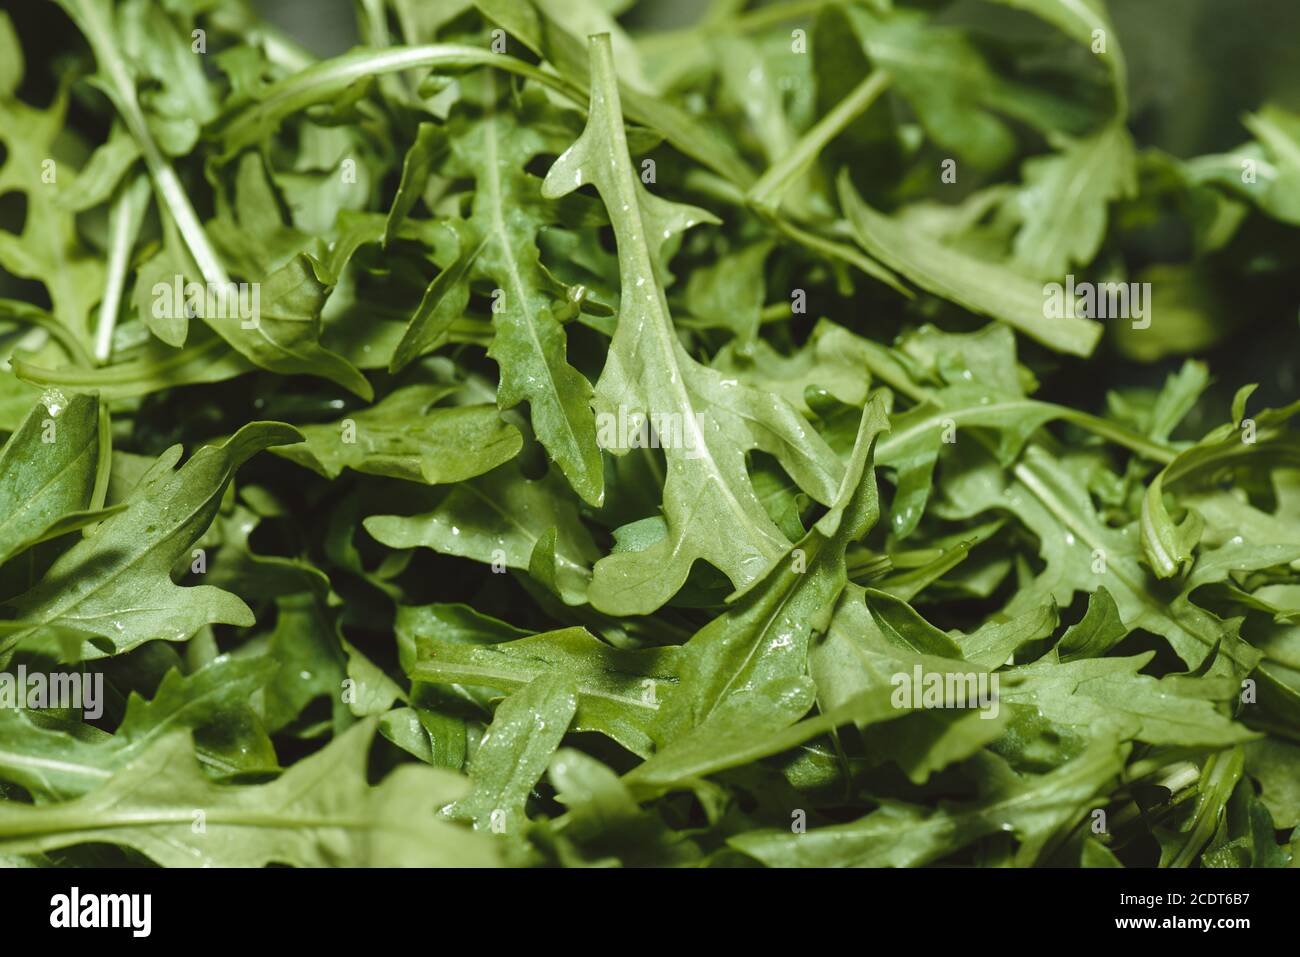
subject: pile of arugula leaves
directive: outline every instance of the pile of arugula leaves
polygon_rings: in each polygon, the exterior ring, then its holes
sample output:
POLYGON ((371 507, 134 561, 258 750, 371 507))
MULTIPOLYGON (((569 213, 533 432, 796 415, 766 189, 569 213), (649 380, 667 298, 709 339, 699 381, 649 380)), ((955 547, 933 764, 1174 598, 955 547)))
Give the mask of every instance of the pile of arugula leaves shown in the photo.
POLYGON ((1300 212, 1300 116, 1264 102, 1244 120, 1239 149, 1184 160, 1136 142, 1124 51, 1101 0, 995 0, 983 25, 946 17, 945 3, 717 1, 689 26, 634 35, 614 19, 628 4, 583 0, 359 0, 359 48, 320 60, 238 0, 56 0, 39 14, 58 34, 58 56, 24 56, 33 38, 0 13, 0 430, 0 673, 100 675, 103 712, 0 695, 0 862, 26 865, 841 865, 1288 866, 1300 849, 1300 405, 1266 408, 1246 385, 1225 402, 1198 358, 1234 328, 1225 296, 1294 268, 1300 212), (1048 286, 1068 281, 1150 290, 1132 319, 1045 308, 1048 286), (1178 256, 1147 255, 1151 231, 1175 231, 1178 256), (1175 356, 1163 383, 1139 364, 1175 356))

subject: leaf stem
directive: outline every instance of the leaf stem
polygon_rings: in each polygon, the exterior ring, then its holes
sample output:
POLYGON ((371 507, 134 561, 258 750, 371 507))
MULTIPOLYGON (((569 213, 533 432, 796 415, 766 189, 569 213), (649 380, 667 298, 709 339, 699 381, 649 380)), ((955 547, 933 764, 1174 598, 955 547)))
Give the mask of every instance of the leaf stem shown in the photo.
POLYGON ((110 212, 108 260, 104 294, 101 301, 94 349, 95 359, 100 364, 106 364, 111 356, 113 332, 120 309, 127 268, 147 196, 148 185, 146 178, 138 177, 118 191, 110 212))
POLYGON ((368 77, 412 69, 438 66, 457 69, 485 66, 497 67, 543 84, 581 106, 586 104, 586 94, 563 79, 516 58, 471 46, 452 44, 430 44, 417 46, 396 46, 381 50, 359 50, 317 63, 269 86, 259 101, 223 119, 216 132, 224 141, 224 153, 228 156, 258 140, 263 129, 308 106, 330 99, 353 83, 368 77))
POLYGON ((177 175, 153 137, 137 98, 135 85, 127 66, 116 47, 116 39, 111 21, 104 18, 98 4, 84 0, 66 0, 77 11, 79 23, 107 80, 110 97, 142 154, 161 203, 169 210, 205 280, 210 283, 226 285, 229 279, 177 175))
POLYGON ((38 327, 46 332, 65 352, 77 365, 87 367, 93 365, 91 357, 77 337, 65 326, 44 310, 24 302, 0 298, 0 318, 38 327))
POLYGON ((782 196, 813 162, 826 145, 867 109, 888 87, 892 79, 888 71, 874 70, 803 135, 792 151, 767 170, 749 189, 748 198, 751 204, 766 210, 773 210, 779 207, 782 196))
MULTIPOLYGON (((1163 465, 1172 462, 1178 453, 1176 449, 1150 439, 1121 425, 1091 414, 1055 404, 1058 419, 1076 424, 1098 436, 1163 465)), ((933 391, 915 383, 892 357, 887 349, 865 339, 858 350, 873 376, 916 402, 936 399, 933 391)))
POLYGON ((1062 420, 1072 422, 1101 437, 1121 445, 1142 456, 1162 464, 1169 464, 1176 458, 1178 451, 1168 446, 1150 439, 1115 422, 1078 410, 1060 406, 1062 410, 1058 417, 1062 420))

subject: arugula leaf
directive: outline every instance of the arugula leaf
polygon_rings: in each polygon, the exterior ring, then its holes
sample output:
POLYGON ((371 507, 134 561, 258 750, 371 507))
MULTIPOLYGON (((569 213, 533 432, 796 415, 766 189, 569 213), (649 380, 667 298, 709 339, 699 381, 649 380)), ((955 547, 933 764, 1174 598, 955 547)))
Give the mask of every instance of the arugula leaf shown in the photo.
POLYGON ((1214 840, 1206 850, 1202 859, 1207 867, 1288 867, 1292 860, 1292 854, 1278 845, 1274 836, 1275 828, 1269 811, 1249 786, 1239 783, 1228 803, 1224 820, 1214 840))
POLYGON ((495 833, 517 838, 526 825, 525 805, 532 789, 544 772, 577 710, 578 699, 572 679, 553 674, 539 676, 502 702, 469 765, 468 772, 475 785, 472 792, 453 806, 448 813, 454 818, 472 820, 475 829, 490 829, 495 833))
POLYGON ((796 695, 796 689, 806 682, 805 667, 811 635, 828 627, 830 612, 848 579, 843 556, 848 544, 861 538, 879 517, 879 505, 874 481, 870 473, 872 448, 879 433, 887 427, 886 407, 881 397, 873 397, 864 412, 853 455, 833 505, 806 536, 761 578, 733 599, 731 607, 698 632, 683 647, 678 665, 680 681, 671 691, 655 725, 655 737, 662 748, 693 729, 707 727, 712 716, 724 707, 731 696, 773 694, 796 695))
POLYGON ((1300 175, 1300 119, 1292 113, 1270 104, 1258 112, 1247 116, 1242 120, 1276 163, 1272 176, 1265 181, 1270 186, 1259 203, 1264 209, 1280 219, 1293 224, 1300 221, 1300 210, 1294 205, 1295 186, 1300 175))
POLYGON ((1117 643, 1128 635, 1128 629, 1120 616, 1115 600, 1103 586, 1090 595, 1086 612, 1081 620, 1067 629, 1054 649, 1058 660, 1064 662, 1076 660, 1102 657, 1117 643))
POLYGON ((365 780, 365 760, 374 730, 374 721, 356 726, 320 752, 299 762, 270 784, 233 788, 210 783, 197 764, 188 735, 180 731, 163 737, 94 792, 71 802, 34 807, 8 802, 0 808, 0 847, 10 854, 44 851, 93 840, 133 847, 162 865, 247 867, 279 862, 301 866, 486 866, 495 862, 490 845, 435 817, 437 804, 465 790, 463 779, 440 769, 412 766, 401 767, 373 789, 365 780))
POLYGON ((626 859, 630 864, 687 864, 698 860, 701 855, 699 848, 663 823, 654 812, 641 809, 626 785, 607 767, 577 750, 565 748, 557 752, 548 769, 548 778, 557 791, 556 798, 568 811, 553 824, 554 838, 561 843, 563 862, 570 865, 598 865, 626 859))
MULTIPOLYGON (((0 266, 13 275, 36 280, 46 287, 55 317, 74 340, 86 345, 90 338, 89 314, 101 295, 105 270, 102 261, 88 253, 78 236, 74 211, 60 201, 62 189, 76 190, 77 177, 68 164, 56 161, 54 144, 64 127, 69 104, 67 90, 60 91, 47 110, 38 110, 17 99, 12 90, 0 91, 0 142, 5 148, 6 161, 0 168, 0 195, 18 192, 26 199, 26 217, 20 235, 0 227, 0 266)), ((0 44, 16 45, 7 17, 0 21, 0 44)), ((21 60, 14 62, 11 88, 21 75, 21 60)))
POLYGON ((433 407, 435 403, 455 391, 455 386, 412 385, 398 389, 373 406, 334 423, 301 427, 303 442, 279 449, 276 453, 333 479, 346 467, 367 473, 433 484, 451 484, 485 473, 516 456, 523 442, 518 430, 500 419, 493 406, 479 405, 433 407), (418 428, 411 428, 412 421, 421 423, 418 428))
POLYGON ((660 705, 659 688, 676 684, 676 648, 623 651, 607 646, 582 628, 571 628, 483 646, 434 640, 418 645, 419 659, 408 671, 414 679, 435 683, 479 685, 514 691, 546 673, 566 673, 574 680, 579 702, 573 720, 573 730, 603 732, 636 754, 647 754, 651 749, 650 726, 660 705))
POLYGON ((1201 767, 1197 793, 1194 800, 1187 802, 1153 831, 1161 846, 1160 866, 1171 867, 1186 867, 1209 844, 1218 828, 1227 804, 1241 779, 1244 761, 1242 748, 1236 748, 1210 755, 1201 767))
POLYGON ((898 91, 907 98, 927 132, 939 145, 954 150, 980 167, 996 167, 1014 148, 1011 133, 992 110, 1035 120, 1042 113, 1030 108, 1035 97, 1032 91, 1020 90, 991 70, 981 54, 960 29, 933 25, 923 13, 900 10, 881 18, 860 6, 847 6, 848 21, 872 63, 892 74, 898 91))
POLYGON ((1260 781, 1263 789, 1261 799, 1269 811, 1276 826, 1280 828, 1291 828, 1300 823, 1300 788, 1296 787, 1300 779, 1295 773, 1300 764, 1300 748, 1291 743, 1269 738, 1248 743, 1245 748, 1246 772, 1252 777, 1260 781))
MULTIPOLYGON (((1206 563, 1182 588, 1166 595, 1156 591, 1140 560, 1140 548, 1133 527, 1118 532, 1102 524, 1083 487, 1072 478, 1060 462, 1036 447, 1029 447, 1024 461, 1014 468, 1015 483, 963 482, 964 495, 952 487, 949 494, 962 494, 963 506, 979 512, 985 508, 1011 508, 1038 537, 1046 569, 1007 606, 1012 611, 1027 610, 1049 595, 1064 605, 1076 591, 1090 591, 1103 585, 1115 600, 1121 618, 1129 628, 1141 627, 1166 638, 1189 667, 1201 666, 1212 654, 1215 673, 1249 671, 1259 659, 1258 653, 1239 638, 1236 626, 1196 606, 1189 597, 1197 585, 1223 579, 1233 568, 1275 564, 1296 549, 1280 548, 1273 552, 1248 554, 1238 549, 1223 550, 1216 563, 1206 563)), ((993 478, 986 470, 981 478, 993 478)))
POLYGON ((538 202, 540 183, 525 174, 523 167, 548 145, 534 127, 505 114, 493 112, 455 138, 452 147, 463 171, 475 174, 477 183, 473 214, 484 240, 473 267, 498 285, 493 295, 494 340, 488 354, 501 366, 498 402, 503 410, 527 400, 536 434, 581 497, 597 507, 603 499, 603 471, 590 404, 591 386, 565 359, 566 346, 554 291, 549 289, 536 246, 536 233, 549 218, 538 202))
POLYGON ((928 813, 921 807, 891 803, 853 823, 812 830, 805 834, 753 832, 730 838, 731 845, 770 866, 913 866, 924 864, 985 835, 1004 828, 1013 831, 1022 842, 1017 861, 1031 864, 1046 839, 1082 814, 1088 800, 1122 767, 1120 755, 1113 746, 1098 746, 1051 773, 1024 781, 1006 771, 987 800, 969 807, 940 808, 928 813))
POLYGON ((1006 268, 973 259, 873 210, 860 199, 846 175, 842 174, 839 181, 840 200, 860 245, 865 251, 927 290, 958 303, 975 312, 987 315, 1058 351, 1084 356, 1091 355, 1101 334, 1101 325, 1087 319, 1068 317, 1055 318, 1046 315, 1045 300, 1039 287, 1006 268))
POLYGON ((1017 234, 1014 247, 1017 267, 1027 275, 1047 279, 1062 279, 1075 264, 1092 261, 1105 236, 1108 202, 1136 195, 1136 159, 1131 137, 1121 124, 1109 124, 1096 134, 1061 144, 1059 152, 1025 162, 1024 185, 1017 201, 1025 211, 1025 224, 1017 234), (1061 222, 1070 224, 1068 229, 1061 228, 1061 222))
POLYGON ((173 349, 151 339, 131 351, 130 356, 118 355, 124 360, 98 369, 67 365, 52 369, 17 356, 10 360, 15 374, 25 381, 39 385, 97 392, 105 400, 141 397, 167 387, 222 382, 251 371, 256 368, 237 353, 225 347, 223 341, 213 334, 191 334, 184 348, 173 349))
POLYGON ((101 520, 116 510, 92 508, 100 463, 109 454, 100 405, 93 396, 75 395, 69 401, 53 393, 36 405, 0 452, 0 508, 5 516, 0 521, 0 564, 30 546, 101 520))
POLYGON ((336 734, 352 724, 340 692, 347 674, 347 657, 340 643, 335 620, 316 595, 297 594, 277 599, 275 629, 265 640, 265 651, 281 666, 263 687, 263 714, 266 727, 273 733, 288 729, 303 737, 316 737, 332 729, 336 734), (315 715, 308 707, 322 698, 328 699, 327 720, 311 722, 315 715))
POLYGON ((1285 867, 1300 848, 1295 746, 1300 740, 1300 458, 1293 290, 1300 127, 1271 51, 1296 25, 1285 11, 1232 23, 1240 84, 1171 110, 1127 64, 1160 62, 1171 89, 1203 86, 1207 40, 1136 8, 1113 20, 1103 0, 1000 0, 986 4, 725 1, 678 13, 637 0, 361 0, 349 35, 330 19, 267 21, 256 4, 202 0, 54 0, 77 29, 50 31, 48 4, 10 5, 0 17, 0 538, 0 861, 18 866, 664 866, 1285 867), (1077 292, 1142 283, 1143 316, 1060 317, 1055 284, 1069 275, 1077 292))
MULTIPOLYGON (((229 291, 232 285, 224 266, 164 152, 163 145, 186 151, 173 134, 160 145, 145 109, 158 101, 156 97, 142 105, 124 36, 136 37, 129 23, 115 24, 114 12, 106 0, 59 0, 90 42, 101 70, 98 83, 117 109, 146 161, 160 204, 174 222, 205 282, 211 287, 229 291)), ((205 323, 243 355, 266 368, 288 373, 315 373, 330 378, 366 399, 373 395, 370 385, 355 368, 317 343, 320 310, 324 300, 324 288, 303 261, 295 260, 259 275, 261 314, 235 321, 202 313, 205 323)), ((187 60, 179 86, 186 90, 175 107, 179 113, 193 107, 184 100, 202 81, 191 60, 187 60)), ((193 123, 193 117, 187 115, 180 123, 193 123)))
POLYGON ((277 667, 271 659, 261 656, 245 659, 220 658, 188 677, 169 670, 150 702, 133 693, 115 734, 94 733, 84 726, 79 730, 38 718, 34 712, 6 710, 0 713, 6 744, 0 759, 0 775, 26 788, 33 795, 46 800, 65 800, 93 791, 178 728, 199 732, 195 745, 195 757, 211 773, 222 777, 279 770, 275 753, 247 699, 277 667))
POLYGON ((1185 450, 1153 478, 1142 501, 1141 517, 1143 553, 1158 577, 1169 578, 1193 558, 1193 551, 1200 539, 1204 524, 1200 514, 1190 510, 1181 525, 1175 525, 1164 504, 1165 482, 1172 484, 1218 473, 1250 457, 1258 458, 1266 468, 1292 467, 1300 463, 1300 438, 1284 427, 1289 419, 1300 411, 1300 403, 1278 410, 1266 410, 1252 419, 1249 434, 1242 430, 1245 397, 1250 393, 1243 390, 1234 406, 1233 423, 1217 428, 1194 446, 1185 450))
POLYGON ((1002 701, 1034 707, 1047 720, 1089 729, 1088 734, 1126 740, 1131 738, 1153 744, 1174 744, 1192 747, 1227 747, 1251 738, 1251 733, 1214 709, 1212 703, 1191 693, 1172 676, 1161 681, 1137 673, 1152 657, 1148 655, 1131 658, 1088 659, 1066 663, 1044 662, 1005 671, 1002 701))
POLYGON ((379 515, 365 519, 365 528, 376 540, 395 548, 427 547, 444 553, 511 568, 528 569, 539 540, 551 529, 557 530, 554 558, 558 586, 566 602, 574 604, 584 602, 591 562, 598 554, 588 532, 579 519, 575 503, 557 492, 562 487, 553 474, 535 482, 525 479, 514 464, 506 464, 476 479, 456 485, 432 511, 413 516, 379 515))
POLYGON ((592 604, 609 614, 649 613, 667 601, 684 583, 695 559, 703 559, 721 570, 738 587, 747 584, 784 550, 784 540, 757 502, 744 465, 744 452, 755 447, 775 456, 812 497, 828 502, 839 470, 835 458, 791 407, 696 364, 676 340, 662 286, 662 245, 674 235, 711 216, 702 211, 668 202, 647 192, 631 170, 608 38, 591 39, 592 96, 590 120, 581 138, 558 158, 543 184, 543 195, 557 198, 591 182, 609 209, 619 253, 619 268, 623 289, 618 325, 594 400, 599 413, 616 421, 629 415, 678 417, 680 438, 664 450, 669 466, 664 488, 665 536, 646 548, 607 555, 593 568, 592 604), (738 539, 730 548, 712 526, 723 515, 731 516, 738 539))
MULTIPOLYGON (((456 318, 464 311, 469 299, 468 273, 482 249, 482 242, 476 242, 469 228, 457 224, 452 227, 458 236, 458 257, 430 282, 389 362, 389 372, 398 372, 424 353, 432 351, 450 339, 456 318)), ((395 200, 394 211, 399 207, 395 200)))
POLYGON ((103 521, 93 537, 83 539, 56 560, 38 586, 10 601, 17 620, 5 624, 5 637, 0 638, 0 656, 8 660, 15 650, 51 626, 72 629, 89 637, 81 653, 87 658, 120 653, 152 639, 183 641, 204 625, 220 622, 250 626, 253 622, 251 612, 239 597, 206 585, 183 588, 174 583, 169 574, 178 561, 190 558, 190 547, 208 525, 236 468, 252 455, 269 446, 299 441, 299 432, 279 423, 250 423, 222 445, 202 447, 178 471, 172 471, 182 452, 174 445, 151 466, 127 502, 126 510, 103 521))

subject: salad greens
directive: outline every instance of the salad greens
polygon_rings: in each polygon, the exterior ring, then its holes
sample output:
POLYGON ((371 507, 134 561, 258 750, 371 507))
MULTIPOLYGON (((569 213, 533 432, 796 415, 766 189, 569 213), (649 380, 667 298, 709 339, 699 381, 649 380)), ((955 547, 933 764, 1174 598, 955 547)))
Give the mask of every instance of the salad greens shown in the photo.
POLYGON ((310 866, 1294 866, 1300 855, 1300 357, 1295 327, 1300 113, 1262 99, 1234 118, 1228 142, 1179 157, 1151 130, 1137 57, 1101 0, 712 2, 690 23, 665 26, 656 5, 613 0, 358 0, 356 48, 320 58, 242 0, 48 0, 0 19, 0 710, 0 862, 13 865, 310 866), (1253 369, 1232 356, 1263 336, 1253 369))

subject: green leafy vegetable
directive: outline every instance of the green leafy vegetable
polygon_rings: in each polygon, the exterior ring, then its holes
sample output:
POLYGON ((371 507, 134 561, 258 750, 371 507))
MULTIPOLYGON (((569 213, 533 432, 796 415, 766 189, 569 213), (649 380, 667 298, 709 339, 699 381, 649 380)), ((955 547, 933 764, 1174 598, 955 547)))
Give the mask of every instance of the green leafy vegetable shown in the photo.
POLYGON ((238 0, 31 0, 0 13, 0 863, 77 866, 1289 867, 1300 847, 1300 347, 1294 277, 1300 269, 1300 121, 1278 42, 1300 29, 1294 10, 1225 19, 1204 0, 1184 0, 1186 31, 1147 9, 1095 0, 776 0, 669 6, 631 0, 361 0, 354 28, 238 0), (1172 106, 1168 91, 1204 89, 1210 63, 1231 62, 1240 77, 1172 106))

